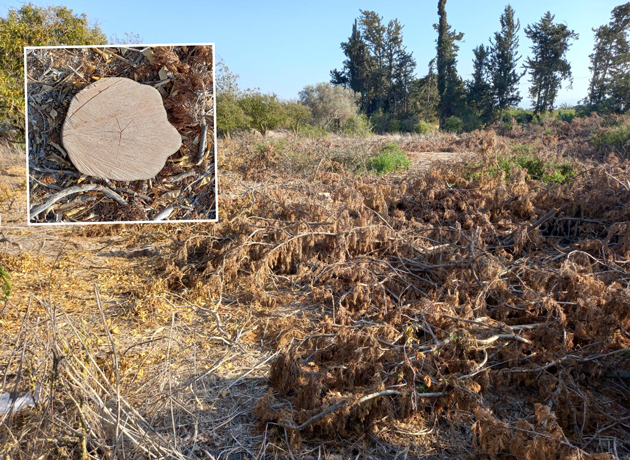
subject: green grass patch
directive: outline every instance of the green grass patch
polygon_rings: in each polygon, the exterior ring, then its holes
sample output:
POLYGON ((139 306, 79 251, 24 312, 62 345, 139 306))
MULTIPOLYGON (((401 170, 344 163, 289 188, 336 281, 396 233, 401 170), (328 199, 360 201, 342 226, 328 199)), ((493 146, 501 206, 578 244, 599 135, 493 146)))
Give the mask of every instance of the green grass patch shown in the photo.
POLYGON ((386 174, 398 170, 406 170, 411 166, 411 162, 403 151, 401 151, 399 146, 393 142, 390 141, 382 150, 381 154, 369 160, 368 168, 378 174, 386 174))
POLYGON ((478 169, 480 165, 470 165, 464 174, 464 178, 469 181, 478 181, 482 176, 495 177, 502 171, 505 173, 505 177, 509 180, 517 168, 525 170, 529 180, 537 180, 546 184, 555 183, 563 184, 571 182, 576 174, 576 170, 570 163, 547 160, 531 154, 520 154, 522 155, 502 156, 497 157, 497 165, 488 166, 480 170, 478 169))

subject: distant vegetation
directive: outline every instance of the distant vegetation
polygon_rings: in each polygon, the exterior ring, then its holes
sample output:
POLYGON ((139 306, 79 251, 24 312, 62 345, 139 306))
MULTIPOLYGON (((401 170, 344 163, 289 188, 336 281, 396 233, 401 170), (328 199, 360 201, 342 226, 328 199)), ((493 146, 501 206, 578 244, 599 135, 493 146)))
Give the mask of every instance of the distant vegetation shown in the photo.
MULTIPOLYGON (((499 123, 508 130, 517 125, 545 123, 555 120, 570 122, 576 117, 584 117, 596 112, 602 115, 625 114, 630 106, 630 79, 627 70, 630 66, 630 2, 613 8, 610 23, 595 29, 595 46, 591 56, 591 78, 588 95, 576 106, 556 106, 558 93, 563 84, 572 83, 571 65, 566 54, 578 36, 568 25, 557 22, 551 12, 544 13, 540 20, 523 28, 531 48, 530 57, 521 63, 518 34, 522 27, 514 9, 508 4, 499 18, 498 30, 488 42, 474 48, 473 75, 467 82, 457 73, 457 56, 465 33, 454 31, 448 21, 445 0, 438 0, 438 13, 436 54, 427 65, 427 73, 420 77, 416 75, 417 63, 412 53, 407 51, 403 38, 403 26, 397 18, 387 22, 374 11, 363 11, 353 24, 350 37, 340 45, 346 57, 340 68, 332 70, 330 83, 309 84, 299 93, 299 100, 281 101, 274 94, 266 96, 282 107, 271 104, 261 107, 274 121, 273 125, 308 135, 321 136, 331 132, 355 135, 394 132, 429 134, 439 129, 454 133, 468 132, 499 123), (519 82, 527 75, 530 83, 528 92, 532 106, 531 111, 517 107, 524 100, 518 89, 519 82)), ((239 92, 236 76, 223 63, 218 69, 218 93, 217 108, 219 132, 225 135, 244 129, 266 130, 254 121, 254 115, 243 99, 252 95, 252 90, 239 92)))

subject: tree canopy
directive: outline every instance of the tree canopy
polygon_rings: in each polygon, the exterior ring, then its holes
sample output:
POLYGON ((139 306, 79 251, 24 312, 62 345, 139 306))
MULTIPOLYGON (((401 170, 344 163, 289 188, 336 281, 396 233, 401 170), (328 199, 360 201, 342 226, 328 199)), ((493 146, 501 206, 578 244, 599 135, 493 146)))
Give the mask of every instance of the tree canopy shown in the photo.
POLYGON ((361 111, 369 115, 377 111, 404 114, 408 111, 410 88, 413 80, 416 63, 412 55, 403 44, 402 25, 396 18, 385 25, 382 17, 373 11, 361 11, 361 16, 355 20, 349 40, 340 45, 346 57, 341 70, 331 70, 331 83, 353 90, 360 95, 359 102, 361 111))
POLYGON ((521 99, 518 89, 518 84, 524 73, 517 70, 520 58, 518 54, 520 21, 516 19, 514 9, 508 4, 500 18, 501 30, 494 33, 494 42, 491 38, 491 44, 489 60, 492 88, 496 106, 500 112, 499 118, 502 119, 504 109, 518 105, 521 99))
POLYGON ((555 16, 548 12, 537 23, 527 26, 524 33, 532 42, 532 56, 527 59, 525 67, 530 73, 530 81, 531 85, 529 91, 534 110, 536 115, 552 110, 559 90, 563 81, 568 79, 572 83, 571 65, 566 58, 566 54, 571 44, 571 40, 575 40, 579 37, 575 32, 569 29, 567 25, 554 23, 555 16))
POLYGON ((587 102, 594 106, 597 110, 621 113, 627 112, 630 107, 630 45, 628 39, 628 35, 630 31, 630 2, 613 8, 611 15, 611 21, 607 24, 594 29, 595 40, 594 51, 590 56, 592 77, 590 81, 587 102))
POLYGON ((463 39, 464 34, 456 32, 447 21, 446 4, 446 0, 438 0, 438 10, 439 22, 433 26, 438 33, 437 44, 437 86, 440 99, 438 105, 440 124, 441 127, 446 118, 457 115, 461 112, 465 94, 464 84, 457 72, 457 54, 459 50, 458 42, 463 39))
POLYGON ((304 105, 310 109, 313 122, 324 129, 335 130, 341 129, 346 121, 358 113, 357 101, 359 97, 353 90, 339 86, 334 86, 325 82, 314 85, 307 85, 299 94, 300 99, 304 105))
POLYGON ((25 117, 24 96, 24 63, 23 55, 25 46, 68 45, 102 45, 107 44, 107 38, 98 25, 89 23, 86 14, 76 15, 72 10, 62 6, 52 6, 44 7, 30 3, 18 9, 10 7, 6 17, 0 18, 0 121, 7 124, 16 129, 23 130, 25 117))

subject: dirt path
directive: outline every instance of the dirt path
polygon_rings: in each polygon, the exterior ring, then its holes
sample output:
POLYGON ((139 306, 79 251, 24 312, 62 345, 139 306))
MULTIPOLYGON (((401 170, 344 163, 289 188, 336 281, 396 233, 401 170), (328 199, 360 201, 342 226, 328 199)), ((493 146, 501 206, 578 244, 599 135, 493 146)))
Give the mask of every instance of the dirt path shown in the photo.
POLYGON ((408 156, 412 162, 411 170, 428 171, 435 162, 463 162, 473 154, 469 152, 408 152, 408 156))

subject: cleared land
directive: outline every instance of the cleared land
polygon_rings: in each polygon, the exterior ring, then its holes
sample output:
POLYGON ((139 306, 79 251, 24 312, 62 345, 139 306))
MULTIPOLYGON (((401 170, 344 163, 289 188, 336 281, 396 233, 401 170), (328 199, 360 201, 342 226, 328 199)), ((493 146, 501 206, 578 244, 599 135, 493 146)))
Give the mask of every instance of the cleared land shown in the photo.
POLYGON ((4 240, 0 262, 12 276, 12 294, 0 307, 0 367, 6 370, 0 392, 37 392, 39 406, 2 418, 0 452, 15 458, 230 458, 445 458, 619 459, 630 454, 630 379, 630 162, 595 150, 588 141, 603 128, 597 118, 515 132, 428 136, 306 139, 288 136, 265 140, 249 136, 223 140, 219 146, 219 220, 218 224, 28 228, 22 226, 25 184, 14 177, 0 191, 4 240), (411 169, 380 176, 365 171, 389 142, 395 142, 413 160, 411 169))

